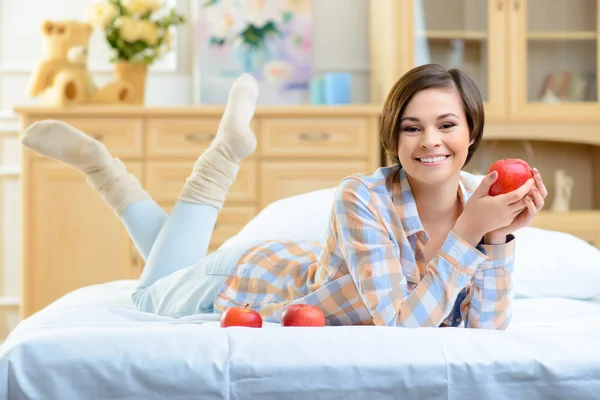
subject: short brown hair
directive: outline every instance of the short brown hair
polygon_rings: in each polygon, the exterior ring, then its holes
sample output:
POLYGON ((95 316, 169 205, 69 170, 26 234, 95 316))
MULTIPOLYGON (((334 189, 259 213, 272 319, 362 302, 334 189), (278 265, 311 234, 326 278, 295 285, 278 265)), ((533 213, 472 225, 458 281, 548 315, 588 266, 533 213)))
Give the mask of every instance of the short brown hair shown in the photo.
POLYGON ((426 64, 414 68, 403 75, 392 87, 385 101, 381 118, 381 142, 388 156, 394 163, 401 164, 398 155, 398 145, 400 130, 400 121, 407 105, 416 93, 429 88, 456 88, 462 100, 470 134, 470 140, 474 143, 469 147, 465 165, 469 162, 481 142, 485 119, 483 102, 479 91, 475 84, 468 76, 458 69, 447 70, 438 64, 426 64))

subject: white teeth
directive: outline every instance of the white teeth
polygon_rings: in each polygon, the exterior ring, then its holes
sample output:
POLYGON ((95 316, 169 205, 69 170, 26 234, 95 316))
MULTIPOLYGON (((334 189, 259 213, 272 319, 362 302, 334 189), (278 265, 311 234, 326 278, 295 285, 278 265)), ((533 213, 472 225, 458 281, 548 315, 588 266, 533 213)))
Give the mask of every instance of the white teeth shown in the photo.
POLYGON ((420 161, 424 163, 434 163, 442 161, 446 159, 448 157, 446 156, 437 156, 439 157, 427 158, 420 158, 420 161))

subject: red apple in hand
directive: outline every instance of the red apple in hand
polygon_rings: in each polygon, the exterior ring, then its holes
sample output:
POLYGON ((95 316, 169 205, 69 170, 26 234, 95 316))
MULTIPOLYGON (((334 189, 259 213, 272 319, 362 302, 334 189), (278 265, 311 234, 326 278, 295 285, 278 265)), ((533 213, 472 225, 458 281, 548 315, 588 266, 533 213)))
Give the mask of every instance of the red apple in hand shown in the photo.
POLYGON ((524 184, 528 179, 533 177, 533 172, 529 166, 525 161, 518 159, 504 159, 493 162, 487 173, 488 174, 495 170, 498 174, 498 178, 490 188, 489 193, 492 197, 500 194, 504 194, 515 190, 524 184))
POLYGON ((316 306, 305 304, 294 304, 287 307, 282 314, 281 325, 285 327, 293 326, 318 327, 323 327, 325 324, 325 317, 322 311, 316 306))
POLYGON ((233 307, 227 308, 221 317, 220 325, 221 327, 240 326, 255 328, 261 328, 263 323, 262 317, 257 311, 245 308, 248 306, 243 308, 239 307, 233 307))

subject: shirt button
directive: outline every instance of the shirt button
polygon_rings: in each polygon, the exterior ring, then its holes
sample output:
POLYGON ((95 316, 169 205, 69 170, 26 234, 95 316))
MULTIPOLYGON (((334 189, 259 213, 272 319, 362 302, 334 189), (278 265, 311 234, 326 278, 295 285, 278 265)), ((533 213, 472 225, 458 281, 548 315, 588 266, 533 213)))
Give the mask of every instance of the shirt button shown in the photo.
POLYGON ((365 267, 364 274, 369 277, 373 275, 372 267, 365 267))
POLYGON ((480 290, 479 286, 476 286, 475 289, 478 294, 480 291, 480 290))

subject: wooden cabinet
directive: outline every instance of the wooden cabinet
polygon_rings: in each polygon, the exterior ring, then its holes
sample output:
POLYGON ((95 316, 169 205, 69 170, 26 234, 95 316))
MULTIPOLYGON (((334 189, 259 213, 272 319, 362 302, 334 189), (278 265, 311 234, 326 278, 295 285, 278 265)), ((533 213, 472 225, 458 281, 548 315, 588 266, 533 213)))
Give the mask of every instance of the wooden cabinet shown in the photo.
MULTIPOLYGON (((141 263, 126 232, 118 219, 97 194, 85 181, 79 172, 65 165, 45 160, 38 160, 30 165, 26 172, 25 187, 29 189, 26 204, 26 211, 23 215, 24 243, 24 264, 33 269, 24 271, 25 300, 23 304, 23 312, 28 315, 55 300, 56 298, 82 286, 109 281, 116 277, 125 278, 137 277, 141 271, 141 263)), ((130 162, 125 165, 131 173, 142 179, 142 167, 140 162, 130 162)))
MULTIPOLYGON (((138 278, 144 265, 121 222, 76 170, 23 148, 23 253, 22 276, 23 286, 21 316, 27 317, 68 292, 83 286, 115 280, 138 278)), ((381 166, 378 123, 380 108, 373 106, 348 106, 344 107, 293 107, 259 108, 252 123, 258 142, 257 151, 241 162, 237 179, 230 189, 216 223, 209 248, 212 252, 237 232, 270 202, 292 195, 337 185, 345 176, 355 173, 372 171, 381 166)), ((122 159, 130 172, 139 178, 143 186, 163 209, 169 212, 177 200, 181 189, 197 158, 209 145, 217 131, 223 109, 219 107, 159 108, 131 107, 119 108, 107 106, 60 109, 30 107, 17 109, 23 129, 36 121, 47 119, 61 120, 71 124, 103 142, 114 156, 122 159)))
POLYGON ((600 121, 600 102, 598 98, 600 58, 600 42, 598 32, 600 16, 599 0, 383 0, 369 2, 371 9, 371 56, 372 68, 371 93, 374 102, 382 102, 390 88, 401 75, 415 66, 431 62, 463 70, 475 81, 484 98, 487 121, 533 121, 537 122, 560 121, 600 121))

